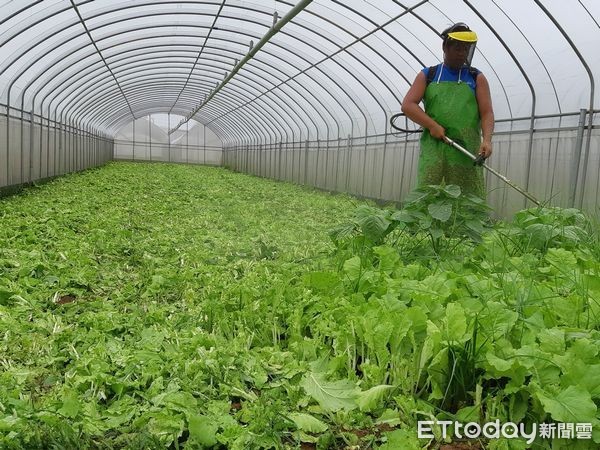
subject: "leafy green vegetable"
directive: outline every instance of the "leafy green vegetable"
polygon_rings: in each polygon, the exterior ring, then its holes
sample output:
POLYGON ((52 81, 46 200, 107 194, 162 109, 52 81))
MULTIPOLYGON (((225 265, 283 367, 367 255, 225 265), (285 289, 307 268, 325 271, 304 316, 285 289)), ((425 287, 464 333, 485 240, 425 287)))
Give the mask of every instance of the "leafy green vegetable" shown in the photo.
POLYGON ((357 407, 357 400, 358 392, 353 383, 348 380, 340 380, 332 382, 326 380, 323 374, 311 372, 302 380, 301 385, 307 393, 316 400, 325 410, 332 411, 337 411, 341 409, 351 410, 357 407))
MULTIPOLYGON (((514 221, 491 223, 483 200, 463 195, 457 186, 431 186, 415 192, 401 210, 397 210, 215 168, 174 165, 118 163, 57 179, 0 201, 0 448, 160 449, 165 448, 294 448, 311 443, 320 448, 424 448, 431 443, 417 438, 416 421, 427 418, 514 422, 582 421, 594 424, 594 439, 600 442, 598 403, 600 399, 600 233, 591 220, 575 209, 537 208, 518 212, 514 221)), ((564 448, 568 441, 537 439, 536 449, 564 448)), ((505 441, 491 441, 489 448, 508 448, 505 441)), ((525 448, 521 441, 511 441, 510 446, 525 448)))

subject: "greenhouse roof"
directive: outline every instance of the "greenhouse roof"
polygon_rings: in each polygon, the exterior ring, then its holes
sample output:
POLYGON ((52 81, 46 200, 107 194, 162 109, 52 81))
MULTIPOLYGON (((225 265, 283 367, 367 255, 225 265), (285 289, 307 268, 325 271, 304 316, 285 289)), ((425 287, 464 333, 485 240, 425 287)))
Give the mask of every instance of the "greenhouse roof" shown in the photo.
POLYGON ((42 0, 0 2, 0 103, 10 106, 10 114, 29 113, 114 135, 122 126, 146 114, 163 113, 191 118, 210 127, 224 142, 253 138, 263 142, 273 140, 332 139, 351 135, 386 133, 389 117, 400 109, 400 103, 419 69, 438 63, 442 56, 440 31, 458 20, 467 23, 479 36, 473 63, 489 80, 497 119, 522 120, 526 127, 533 127, 533 118, 554 115, 577 114, 583 108, 593 111, 599 102, 594 76, 600 72, 600 24, 600 2, 592 0, 470 0, 343 0, 264 1, 216 0, 190 1, 130 0, 42 0))

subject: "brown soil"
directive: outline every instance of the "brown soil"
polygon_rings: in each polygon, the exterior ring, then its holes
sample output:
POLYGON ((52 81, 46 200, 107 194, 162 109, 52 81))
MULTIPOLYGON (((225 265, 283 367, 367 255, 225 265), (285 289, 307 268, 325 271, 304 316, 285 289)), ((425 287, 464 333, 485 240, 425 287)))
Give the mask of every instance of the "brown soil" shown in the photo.
POLYGON ((77 299, 73 296, 69 295, 63 295, 65 296, 61 296, 56 302, 56 304, 61 305, 71 303, 75 301, 77 299))

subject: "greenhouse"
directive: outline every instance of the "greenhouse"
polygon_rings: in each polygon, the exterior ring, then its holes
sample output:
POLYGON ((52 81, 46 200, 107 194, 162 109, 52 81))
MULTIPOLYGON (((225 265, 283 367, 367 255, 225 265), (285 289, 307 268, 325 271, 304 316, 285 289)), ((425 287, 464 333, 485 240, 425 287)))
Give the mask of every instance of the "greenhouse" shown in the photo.
POLYGON ((0 449, 10 449, 553 449, 600 449, 600 90, 596 85, 600 68, 600 2, 593 0, 214 0, 192 1, 134 0, 0 0, 0 449))

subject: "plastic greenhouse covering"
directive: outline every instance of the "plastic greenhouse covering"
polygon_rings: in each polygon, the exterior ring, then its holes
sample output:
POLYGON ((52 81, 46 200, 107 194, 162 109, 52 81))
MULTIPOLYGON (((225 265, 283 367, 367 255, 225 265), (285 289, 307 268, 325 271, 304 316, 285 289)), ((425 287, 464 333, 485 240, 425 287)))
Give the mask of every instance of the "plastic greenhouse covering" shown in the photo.
MULTIPOLYGON (((145 159, 223 165, 237 170, 385 200, 401 201, 413 186, 418 149, 416 136, 393 133, 389 123, 419 70, 442 60, 440 31, 455 22, 467 22, 479 37, 473 63, 489 80, 496 120, 495 153, 489 164, 540 197, 558 205, 595 209, 599 188, 598 90, 595 81, 600 69, 600 3, 593 0, 432 0, 410 1, 384 0, 242 1, 236 0, 180 1, 41 0, 0 2, 0 143, 0 186, 10 186, 89 167, 113 159, 145 159)), ((524 205, 522 197, 488 176, 489 200, 499 214, 508 214, 524 205)))

